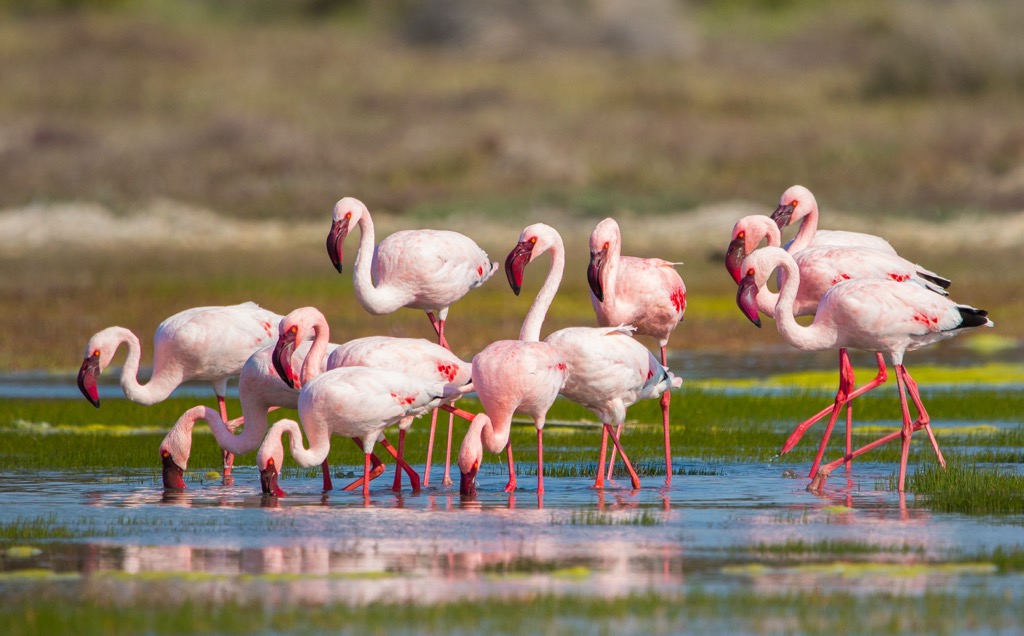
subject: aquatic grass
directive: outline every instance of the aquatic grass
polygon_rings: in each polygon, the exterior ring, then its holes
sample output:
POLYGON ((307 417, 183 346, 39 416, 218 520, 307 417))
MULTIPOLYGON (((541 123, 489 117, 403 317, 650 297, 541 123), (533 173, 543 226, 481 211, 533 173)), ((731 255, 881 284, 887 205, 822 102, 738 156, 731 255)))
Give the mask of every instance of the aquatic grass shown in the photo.
POLYGON ((18 517, 14 520, 9 522, 0 522, 0 545, 8 545, 28 541, 68 540, 104 536, 108 537, 115 536, 112 530, 98 527, 94 520, 88 519, 81 519, 76 522, 59 522, 56 513, 48 515, 41 515, 33 517, 18 517))
POLYGON ((583 630, 601 634, 634 633, 665 634, 698 631, 712 633, 800 633, 811 634, 858 633, 870 634, 999 632, 1013 631, 1024 618, 1024 609, 1003 594, 926 592, 917 596, 835 591, 798 591, 764 593, 744 588, 718 593, 691 587, 677 594, 646 592, 611 598, 537 593, 519 597, 456 600, 435 604, 380 602, 357 606, 338 604, 278 605, 237 599, 169 601, 158 581, 147 584, 148 593, 137 594, 132 603, 112 609, 112 599, 88 593, 82 596, 58 593, 33 594, 38 588, 27 579, 20 593, 0 608, 0 629, 10 636, 62 633, 116 635, 141 633, 174 635, 192 633, 251 634, 278 633, 398 634, 483 633, 559 635, 583 630))
POLYGON ((573 511, 568 517, 556 515, 552 516, 550 523, 556 526, 562 525, 581 526, 652 526, 663 525, 665 521, 664 516, 653 511, 645 509, 641 511, 628 514, 611 513, 594 510, 587 510, 573 511))
MULTIPOLYGON (((973 515, 1018 514, 1024 513, 1024 475, 995 467, 982 467, 954 458, 948 460, 945 470, 937 465, 927 464, 908 474, 905 489, 921 498, 927 508, 933 511, 973 515)), ((894 472, 889 476, 888 489, 895 491, 897 486, 898 475, 894 472)))
POLYGON ((913 555, 922 556, 926 553, 924 546, 914 546, 906 542, 895 545, 881 544, 858 540, 823 539, 819 540, 790 539, 782 543, 770 543, 760 542, 751 546, 732 546, 728 552, 743 553, 750 552, 754 554, 787 557, 814 555, 829 556, 865 556, 870 557, 880 554, 913 555))

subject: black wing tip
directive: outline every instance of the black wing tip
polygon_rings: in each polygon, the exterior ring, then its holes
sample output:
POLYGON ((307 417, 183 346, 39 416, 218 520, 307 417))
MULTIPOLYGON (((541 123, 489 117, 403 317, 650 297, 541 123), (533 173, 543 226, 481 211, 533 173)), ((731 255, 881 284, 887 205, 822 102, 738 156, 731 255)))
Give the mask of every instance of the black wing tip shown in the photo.
POLYGON ((944 289, 948 289, 951 285, 952 281, 937 275, 925 273, 919 271, 918 274, 922 278, 944 289))
POLYGON ((968 306, 964 306, 958 305, 957 308, 961 316, 961 323, 957 328, 967 328, 983 326, 989 323, 988 315, 988 311, 968 306))

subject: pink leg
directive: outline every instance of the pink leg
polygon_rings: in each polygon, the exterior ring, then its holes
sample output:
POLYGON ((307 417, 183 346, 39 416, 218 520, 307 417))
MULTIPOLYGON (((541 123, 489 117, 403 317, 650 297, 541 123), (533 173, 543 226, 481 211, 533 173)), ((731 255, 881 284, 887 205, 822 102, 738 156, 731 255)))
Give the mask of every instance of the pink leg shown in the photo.
MULTIPOLYGON (((853 368, 845 354, 846 350, 840 349, 840 375, 839 386, 827 425, 809 474, 810 479, 814 477, 821 462, 836 421, 843 408, 844 404, 848 406, 848 396, 854 384, 853 368)), ((848 419, 847 431, 849 435, 850 423, 848 419)), ((846 453, 849 454, 849 448, 846 453)))
MULTIPOLYGON (((618 451, 618 446, 613 445, 610 455, 607 471, 607 479, 611 481, 613 474, 613 467, 616 459, 616 455, 618 451)), ((616 429, 615 436, 616 440, 620 436, 622 429, 623 424, 619 424, 616 429)))
POLYGON ((920 416, 914 424, 924 426, 941 467, 946 468, 946 463, 939 447, 933 431, 930 425, 930 419, 920 398, 918 386, 909 373, 904 369, 906 382, 908 391, 920 416))
MULTIPOLYGON (((799 424, 787 440, 780 451, 780 455, 789 452, 799 441, 808 428, 826 415, 830 415, 837 406, 834 404, 824 409, 810 418, 799 424)), ((870 382, 848 394, 846 401, 852 400, 884 383, 888 376, 883 357, 878 353, 879 371, 875 378, 870 382)), ((843 361, 845 356, 847 368, 851 368, 848 361, 848 355, 845 349, 840 349, 840 371, 842 380, 844 370, 843 361)))
POLYGON ((602 435, 597 473, 597 474, 593 488, 598 489, 603 489, 605 485, 605 474, 604 465, 606 453, 606 449, 608 440, 608 427, 603 425, 602 428, 602 435))
MULTIPOLYGON (((670 411, 669 407, 671 399, 670 394, 670 387, 662 394, 661 401, 661 406, 663 418, 664 438, 666 465, 666 475, 665 484, 670 486, 672 475, 672 462, 670 438, 670 411)), ((661 350, 662 363, 667 369, 667 348, 662 345, 661 350)))
POLYGON ((364 454, 364 472, 362 494, 363 494, 364 502, 369 502, 370 468, 371 462, 369 453, 364 454))
POLYGON ((510 493, 514 492, 517 486, 516 474, 511 441, 509 441, 506 447, 508 472, 509 474, 509 479, 504 491, 510 493))
POLYGON ((910 442, 914 427, 910 417, 909 408, 907 402, 905 383, 905 369, 902 364, 896 366, 896 370, 897 382, 903 416, 903 427, 901 433, 901 455, 898 486, 898 492, 902 493, 905 492, 905 483, 906 469, 908 458, 910 442))
MULTIPOLYGON (((631 482, 634 489, 639 489, 641 485, 639 478, 626 454, 621 446, 620 441, 617 434, 612 435, 612 441, 621 456, 631 478, 631 482)), ((610 425, 605 423, 605 429, 610 432, 610 425)))
MULTIPOLYGON (((372 480, 377 478, 385 471, 386 467, 374 453, 370 453, 370 460, 372 464, 372 469, 369 474, 369 479, 372 480)), ((345 486, 342 490, 347 491, 353 490, 364 484, 366 478, 364 476, 345 486)), ((359 438, 351 438, 358 448, 363 449, 363 441, 359 438)))
MULTIPOLYGON (((837 467, 873 449, 890 442, 902 436, 903 432, 902 428, 893 432, 860 448, 853 451, 848 455, 834 461, 820 468, 817 473, 806 489, 814 493, 820 491, 831 472, 837 467)), ((925 426, 915 422, 914 427, 915 431, 925 426)))
POLYGON ((432 452, 434 443, 436 426, 438 414, 438 409, 435 408, 432 412, 431 418, 431 422, 426 459, 423 482, 423 486, 425 487, 429 486, 432 452))
POLYGON ((450 473, 452 440, 454 419, 454 413, 449 413, 448 437, 447 440, 445 462, 445 468, 442 480, 442 485, 449 488, 452 484, 450 473))
MULTIPOLYGON (((404 457, 405 437, 407 431, 399 429, 398 457, 404 457)), ((396 470, 392 490, 398 493, 401 489, 401 485, 402 479, 401 480, 402 470, 396 470)))
POLYGON ((543 465, 543 446, 542 439, 543 429, 537 429, 538 478, 537 494, 544 494, 543 465))
POLYGON ((410 479, 411 485, 413 492, 419 491, 421 483, 420 477, 402 457, 400 453, 385 439, 382 436, 381 444, 396 460, 398 467, 406 472, 410 479))
POLYGON ((444 336, 444 320, 437 320, 433 312, 427 311, 427 315, 438 337, 438 344, 451 351, 451 349, 444 336))
MULTIPOLYGON (((222 454, 224 475, 226 476, 230 475, 233 465, 234 455, 230 452, 222 449, 222 454)), ((217 395, 217 400, 221 418, 223 422, 228 423, 228 418, 226 408, 226 402, 224 396, 217 395)))
POLYGON ((471 422, 475 416, 474 414, 452 406, 446 404, 442 404, 439 408, 455 415, 467 421, 471 422))

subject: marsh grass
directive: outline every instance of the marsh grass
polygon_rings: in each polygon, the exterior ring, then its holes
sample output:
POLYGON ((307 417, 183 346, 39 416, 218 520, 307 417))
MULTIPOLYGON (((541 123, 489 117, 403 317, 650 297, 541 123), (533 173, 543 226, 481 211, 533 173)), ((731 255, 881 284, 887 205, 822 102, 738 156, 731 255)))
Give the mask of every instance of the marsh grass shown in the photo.
POLYGON ((623 515, 591 510, 572 511, 568 517, 552 516, 550 525, 591 526, 655 526, 665 524, 664 516, 650 510, 644 510, 623 515))
POLYGON ((820 591, 769 594, 743 589, 713 594, 695 587, 675 596, 648 592, 610 598, 567 595, 530 594, 528 598, 493 598, 426 605, 411 603, 376 603, 355 607, 337 604, 277 606, 238 600, 168 602, 156 589, 155 594, 113 611, 110 600, 92 596, 67 598, 60 594, 30 595, 31 584, 21 598, 0 608, 0 629, 11 636, 63 633, 112 635, 146 633, 155 635, 212 632, 227 634, 279 633, 398 634, 482 633, 558 635, 575 631, 582 626, 600 626, 600 633, 640 633, 663 634, 699 631, 741 633, 784 632, 812 634, 859 633, 873 634, 999 632, 1015 629, 1024 617, 1020 606, 1001 594, 925 592, 919 596, 896 596, 884 593, 820 591))
POLYGON ((826 539, 818 540, 790 539, 783 543, 761 543, 748 547, 733 546, 729 552, 752 552, 756 554, 780 557, 825 556, 831 557, 840 556, 866 557, 871 558, 878 554, 913 555, 923 556, 926 549, 922 546, 914 546, 908 543, 896 545, 871 543, 867 541, 826 539))
MULTIPOLYGON (((926 464, 906 476, 906 490, 925 499, 930 510, 973 515, 1019 514, 1024 513, 1024 475, 996 467, 979 466, 959 458, 950 458, 945 469, 935 465, 926 464)), ((896 490, 898 477, 894 474, 889 477, 888 486, 890 490, 896 490)))

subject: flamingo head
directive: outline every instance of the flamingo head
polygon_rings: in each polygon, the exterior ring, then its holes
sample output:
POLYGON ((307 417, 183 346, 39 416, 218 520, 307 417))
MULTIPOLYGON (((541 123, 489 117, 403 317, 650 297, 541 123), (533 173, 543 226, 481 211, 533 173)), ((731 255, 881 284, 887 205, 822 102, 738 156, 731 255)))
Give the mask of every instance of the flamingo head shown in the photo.
POLYGON ((461 473, 460 486, 460 495, 467 497, 475 497, 477 493, 476 488, 476 480, 483 457, 481 434, 484 424, 490 425, 490 417, 483 413, 479 413, 474 417, 461 446, 457 462, 461 473))
POLYGON ((729 246, 726 253, 725 262, 726 267, 735 282, 739 284, 741 277, 741 265, 746 256, 759 246, 763 239, 767 239, 768 246, 779 246, 781 242, 781 232, 772 218, 762 215, 750 215, 742 218, 734 225, 729 246))
POLYGON ((746 248, 746 232, 742 229, 738 232, 734 229, 733 238, 728 247, 725 258, 725 265, 727 270, 737 285, 741 280, 741 265, 747 253, 746 248))
POLYGON ((85 397, 96 407, 100 406, 97 383, 99 374, 109 365, 117 349, 122 342, 134 338, 128 330, 121 327, 109 327, 98 332, 92 336, 86 346, 84 359, 79 371, 77 382, 79 388, 85 397))
POLYGON ((164 489, 181 490, 187 489, 183 478, 184 468, 178 465, 172 452, 161 444, 160 452, 162 464, 162 475, 164 489))
POLYGON ((257 452, 256 461, 259 471, 262 494, 280 497, 287 495, 278 484, 278 480, 283 462, 284 451, 280 434, 267 436, 257 452))
POLYGON ((557 231, 545 224, 538 223, 529 226, 523 230, 516 246, 511 250, 506 259, 505 266, 506 276, 513 291, 517 296, 521 290, 525 267, 541 254, 553 248, 555 243, 561 241, 557 231))
POLYGON ((206 420, 210 422, 220 419, 218 413, 210 408, 201 405, 193 407, 182 414, 165 436, 160 445, 159 450, 163 467, 162 468, 164 489, 181 490, 186 488, 183 478, 190 456, 192 441, 192 434, 196 420, 206 420))
POLYGON ((91 353, 87 354, 80 368, 77 379, 77 383, 80 390, 87 400, 98 409, 100 405, 97 382, 100 371, 100 351, 96 350, 91 353))
POLYGON ((795 185, 787 189, 780 198, 780 203, 771 216, 780 230, 788 225, 801 219, 817 207, 816 201, 812 193, 806 187, 795 185))
POLYGON ((617 222, 611 218, 606 218, 596 226, 590 237, 590 261, 587 272, 587 278, 591 290, 598 301, 603 303, 604 297, 604 290, 602 280, 602 274, 610 253, 618 253, 620 249, 621 234, 617 222))
POLYGON ((300 388, 301 382, 292 365, 292 356, 295 350, 298 339, 298 326, 294 324, 286 325, 286 321, 282 321, 279 338, 272 354, 272 362, 275 369, 282 380, 287 386, 293 389, 300 388))
POLYGON ((360 200, 351 197, 347 197, 340 200, 335 204, 332 217, 332 226, 327 238, 326 245, 327 251, 333 265, 338 272, 342 274, 343 268, 342 260, 343 256, 342 246, 345 238, 358 224, 363 215, 367 213, 367 208, 360 200))
POLYGON ((741 271, 745 273, 739 284, 736 298, 737 304, 746 317, 757 327, 761 326, 757 305, 757 292, 766 285, 768 279, 776 267, 785 259, 793 259, 781 248, 770 245, 761 249, 756 250, 746 257, 741 266, 741 271))

